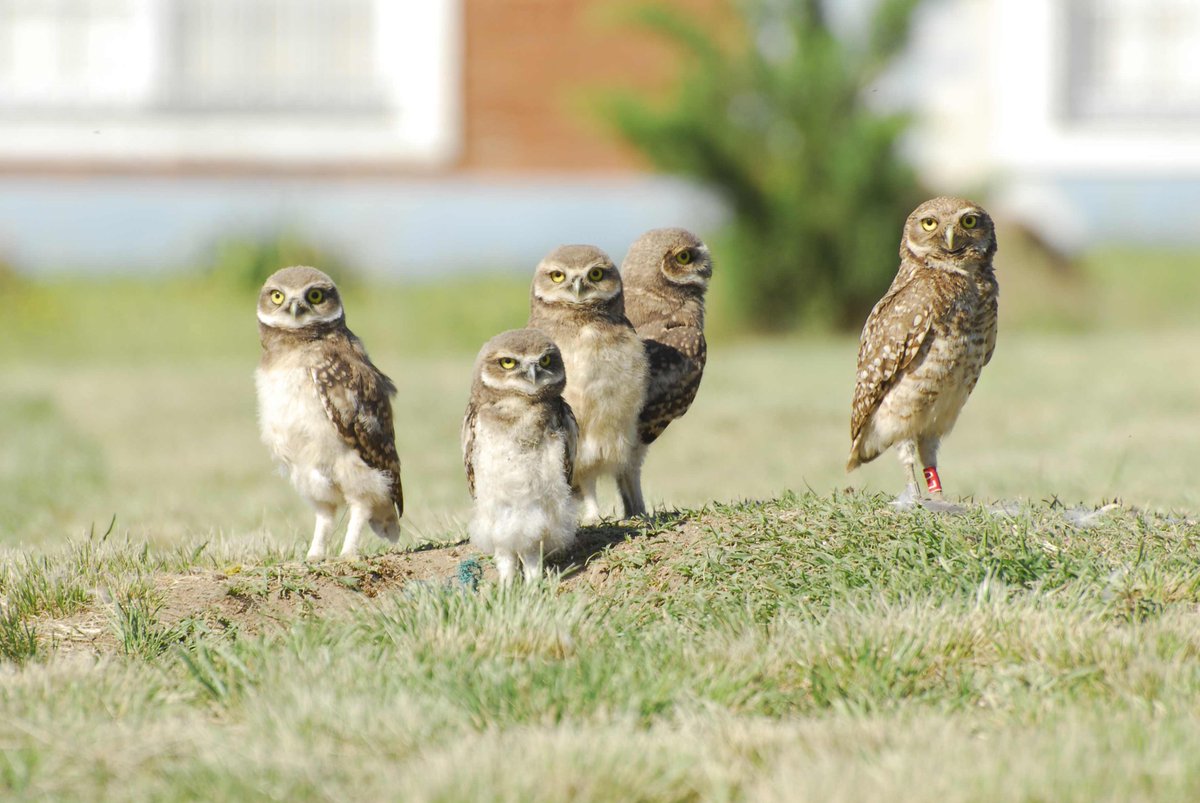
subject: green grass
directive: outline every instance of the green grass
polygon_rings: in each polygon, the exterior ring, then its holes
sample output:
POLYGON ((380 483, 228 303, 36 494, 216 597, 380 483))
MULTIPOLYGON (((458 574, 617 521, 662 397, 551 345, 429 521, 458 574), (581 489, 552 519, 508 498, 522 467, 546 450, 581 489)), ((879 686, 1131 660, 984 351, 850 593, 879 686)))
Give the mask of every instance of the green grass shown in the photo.
POLYGON ((8 675, 0 694, 0 712, 14 727, 1 735, 0 791, 32 798, 87 795, 133 799, 152 797, 488 799, 856 799, 882 794, 895 799, 1185 799, 1200 790, 1193 715, 1200 709, 1200 640, 1193 622, 1200 587, 1200 526, 1133 511, 1112 511, 1085 530, 1060 508, 976 509, 960 517, 893 511, 882 496, 805 494, 690 513, 681 537, 651 532, 600 558, 602 583, 473 593, 424 584, 356 614, 304 620, 254 638, 161 625, 150 602, 118 605, 122 648, 97 662, 39 659, 8 675))
MULTIPOLYGON (((835 335, 760 342, 725 330, 717 296, 708 372, 693 410, 654 446, 645 471, 647 497, 660 508, 682 509, 606 551, 566 584, 503 593, 487 582, 474 594, 431 578, 358 607, 317 615, 309 604, 340 565, 301 566, 312 516, 273 468, 256 436, 252 374, 258 351, 252 292, 185 281, 5 285, 18 301, 0 325, 0 799, 810 800, 1188 800, 1200 795, 1199 487, 1192 480, 1200 451, 1200 363, 1194 359, 1196 275, 1187 256, 1107 254, 1083 262, 1084 296, 1070 280, 1042 293, 1023 276, 1008 283, 998 351, 944 449, 941 473, 949 495, 974 500, 964 516, 894 511, 887 502, 903 485, 899 464, 890 454, 848 477, 843 472, 856 341, 835 335), (239 605, 292 599, 294 615, 248 630, 172 606, 164 576, 220 572, 239 605), (99 612, 99 656, 61 640, 64 626, 99 612), (1072 507, 1094 508, 1116 497, 1124 503, 1084 525, 1072 507)), ((349 321, 400 388, 396 408, 411 540, 459 540, 469 510, 456 439, 474 351, 491 334, 524 321, 526 282, 500 279, 411 287, 353 288, 349 321)))

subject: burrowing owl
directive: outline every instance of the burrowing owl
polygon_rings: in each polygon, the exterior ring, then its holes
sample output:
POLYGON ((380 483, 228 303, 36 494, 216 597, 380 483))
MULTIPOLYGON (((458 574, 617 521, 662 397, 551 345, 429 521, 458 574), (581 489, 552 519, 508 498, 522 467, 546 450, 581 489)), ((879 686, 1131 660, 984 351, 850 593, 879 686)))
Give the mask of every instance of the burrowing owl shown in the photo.
POLYGON ((852 444, 847 471, 871 460, 896 443, 909 478, 904 500, 918 497, 915 460, 920 456, 929 493, 941 497, 941 484, 937 469, 937 452, 941 438, 952 429, 983 368, 992 357, 996 341, 998 288, 992 262, 997 247, 992 219, 978 204, 959 198, 938 197, 922 204, 907 218, 900 248, 901 265, 889 290, 873 309, 862 332, 851 420, 852 444))
POLYGON ((697 393, 705 366, 707 349, 704 333, 705 295, 712 272, 712 262, 708 248, 692 233, 679 227, 649 230, 633 243, 621 267, 626 314, 645 344, 649 361, 649 373, 647 395, 639 417, 639 446, 632 486, 621 491, 633 497, 637 514, 646 512, 640 486, 640 469, 646 450, 673 420, 682 416, 689 408, 697 393))
POLYGON ((367 524, 381 537, 396 542, 403 505, 399 458, 395 447, 391 398, 395 391, 393 383, 371 363, 360 341, 346 326, 344 309, 337 288, 329 276, 311 267, 288 267, 269 276, 260 293, 257 314, 263 351, 256 378, 261 434, 271 453, 289 473, 293 485, 316 509, 316 525, 308 556, 310 560, 323 556, 339 504, 349 505, 349 518, 342 556, 355 555, 363 526, 367 524))
POLYGON ((638 420, 646 392, 647 359, 644 346, 624 313, 621 278, 610 258, 602 250, 590 245, 570 245, 557 248, 538 264, 532 284, 530 326, 545 331, 561 349, 566 368, 567 384, 563 395, 577 416, 580 434, 574 477, 583 497, 583 516, 590 521, 600 517, 595 485, 602 474, 616 475, 626 517, 636 514, 636 501, 624 493, 636 476, 638 453, 638 420))
POLYGON ((546 334, 533 328, 505 332, 486 342, 475 361, 473 386, 460 433, 469 490, 475 503, 469 529, 472 545, 494 555, 502 584, 512 581, 519 558, 528 582, 540 576, 543 556, 572 544, 579 514, 571 485, 579 431, 571 407, 562 397, 567 379, 561 352, 546 334))

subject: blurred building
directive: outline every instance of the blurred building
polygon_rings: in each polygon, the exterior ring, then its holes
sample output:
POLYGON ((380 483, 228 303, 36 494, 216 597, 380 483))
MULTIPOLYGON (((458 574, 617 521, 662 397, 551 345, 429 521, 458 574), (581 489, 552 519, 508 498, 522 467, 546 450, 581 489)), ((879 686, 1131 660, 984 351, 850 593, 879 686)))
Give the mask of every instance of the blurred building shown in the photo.
MULTIPOLYGON (((0 259, 34 270, 171 270, 202 264, 219 238, 292 229, 370 269, 399 275, 458 270, 525 269, 560 241, 588 240, 620 255, 631 238, 649 225, 713 226, 722 216, 716 200, 676 180, 649 175, 637 155, 615 142, 588 104, 592 94, 612 85, 661 88, 673 77, 670 51, 620 24, 602 0, 0 0, 0 259)), ((1066 247, 1096 235, 1178 241, 1200 239, 1200 129, 1200 4, 1192 0, 930 0, 923 9, 910 54, 888 86, 921 111, 912 153, 931 187, 985 193, 1037 225, 1053 218, 1066 247)), ((730 0, 674 0, 716 20, 730 0)))
MULTIPOLYGON (((629 241, 651 224, 709 225, 721 215, 715 201, 675 181, 643 172, 635 155, 617 144, 590 111, 589 97, 614 84, 652 88, 669 78, 670 54, 655 42, 630 36, 596 0, 0 0, 0 260, 37 271, 166 271, 203 264, 220 238, 292 230, 372 271, 419 275, 444 270, 524 270, 562 241, 593 241, 621 256, 629 241)), ((718 6, 722 0, 697 0, 695 6, 718 6)))
POLYGON ((1179 0, 934 0, 923 7, 903 74, 908 86, 899 89, 916 103, 920 119, 914 154, 928 183, 989 195, 1000 207, 1069 247, 1108 239, 1161 244, 1200 243, 1200 1, 1179 0))

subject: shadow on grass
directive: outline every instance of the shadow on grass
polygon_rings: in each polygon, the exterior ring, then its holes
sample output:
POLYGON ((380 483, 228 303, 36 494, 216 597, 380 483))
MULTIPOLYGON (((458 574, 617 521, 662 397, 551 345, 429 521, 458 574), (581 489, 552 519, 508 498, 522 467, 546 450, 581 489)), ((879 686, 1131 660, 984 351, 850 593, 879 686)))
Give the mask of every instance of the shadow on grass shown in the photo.
POLYGON ((581 526, 577 532, 575 542, 571 548, 549 557, 547 561, 549 565, 561 569, 563 580, 581 573, 592 560, 601 555, 612 546, 636 539, 653 537, 678 527, 693 518, 694 512, 674 510, 628 520, 606 520, 594 525, 581 526))

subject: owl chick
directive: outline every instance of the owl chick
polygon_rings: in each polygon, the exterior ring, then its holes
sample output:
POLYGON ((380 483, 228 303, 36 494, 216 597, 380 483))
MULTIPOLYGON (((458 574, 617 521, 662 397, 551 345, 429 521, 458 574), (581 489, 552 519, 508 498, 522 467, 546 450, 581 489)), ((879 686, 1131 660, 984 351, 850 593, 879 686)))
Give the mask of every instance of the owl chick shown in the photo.
POLYGON ((316 510, 316 524, 308 556, 309 560, 323 557, 339 504, 350 507, 342 557, 356 555, 362 529, 367 523, 382 539, 397 541, 403 506, 400 466, 395 445, 391 397, 396 392, 393 383, 371 363, 360 340, 347 328, 340 295, 331 277, 311 267, 288 267, 269 276, 260 293, 257 312, 262 350, 256 379, 261 435, 265 444, 290 475, 293 486, 316 510))
POLYGON ((538 263, 532 284, 529 326, 545 331, 561 349, 568 379, 563 395, 577 417, 580 432, 574 479, 583 497, 583 517, 593 521, 601 516, 595 488, 599 477, 608 474, 616 476, 626 518, 638 513, 638 503, 624 490, 632 486, 638 469, 638 422, 645 398, 648 361, 643 344, 624 313, 621 277, 610 258, 601 250, 591 245, 569 245, 558 248, 538 263))
POLYGON ((943 489, 937 469, 937 454, 941 438, 949 433, 996 346, 998 288, 992 261, 997 247, 992 219, 978 204, 959 198, 940 197, 922 203, 906 220, 900 251, 900 268, 889 290, 870 313, 862 333, 851 419, 852 444, 847 471, 868 462, 894 444, 899 444, 899 457, 907 472, 908 485, 899 502, 910 503, 919 496, 914 462, 920 456, 929 493, 939 499, 943 489))
POLYGON ((649 362, 647 394, 639 418, 639 441, 630 487, 621 489, 622 494, 633 498, 635 513, 646 512, 641 490, 640 473, 646 451, 671 422, 686 413, 697 393, 705 367, 707 350, 704 334, 705 295, 712 272, 711 255, 703 242, 688 230, 677 228, 664 228, 647 231, 633 243, 620 269, 627 316, 645 345, 649 362))
POLYGON ((571 408, 562 395, 567 380, 562 355, 552 340, 536 328, 506 331, 485 343, 475 362, 472 390, 460 433, 468 486, 475 505, 469 527, 472 545, 494 556, 502 584, 514 580, 518 558, 528 582, 540 577, 543 556, 572 544, 577 526, 579 508, 571 487, 579 431, 571 408))

